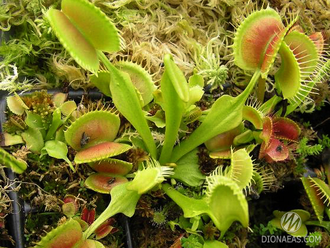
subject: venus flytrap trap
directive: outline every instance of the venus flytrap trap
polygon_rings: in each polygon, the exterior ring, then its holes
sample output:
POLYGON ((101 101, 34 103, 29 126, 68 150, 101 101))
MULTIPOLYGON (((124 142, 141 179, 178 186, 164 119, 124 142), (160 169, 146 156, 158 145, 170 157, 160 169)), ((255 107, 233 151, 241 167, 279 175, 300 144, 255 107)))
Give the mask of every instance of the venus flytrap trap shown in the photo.
POLYGON ((129 217, 133 216, 138 199, 139 200, 140 196, 164 181, 165 179, 173 174, 173 168, 165 166, 161 166, 158 161, 152 160, 147 162, 144 169, 137 172, 136 175, 132 181, 125 183, 113 188, 111 191, 111 201, 109 205, 96 220, 84 233, 84 237, 87 238, 94 232, 97 227, 107 219, 114 215, 118 213, 122 213, 129 217))
POLYGON ((62 11, 51 9, 46 13, 46 15, 53 29, 63 45, 69 52, 74 59, 84 68, 97 74, 99 67, 99 61, 100 59, 111 74, 111 81, 110 88, 112 95, 112 99, 116 107, 123 115, 135 128, 139 133, 144 141, 146 146, 152 157, 156 158, 156 148, 141 106, 139 97, 132 83, 130 78, 126 73, 119 70, 113 65, 109 61, 102 51, 111 52, 119 50, 119 37, 116 29, 106 15, 93 5, 87 1, 81 0, 78 1, 64 0, 61 5, 62 11), (87 12, 94 21, 89 23, 84 16, 87 12))
POLYGON ((189 197, 183 195, 169 185, 164 183, 163 189, 169 197, 181 207, 184 213, 184 218, 193 218, 201 215, 206 214, 210 217, 215 225, 221 232, 221 238, 223 236, 234 221, 238 221, 245 227, 247 227, 249 222, 248 207, 246 199, 242 190, 248 188, 252 180, 253 168, 253 164, 251 159, 245 150, 238 150, 232 154, 232 159, 230 168, 224 171, 221 167, 217 168, 211 175, 206 178, 206 182, 205 195, 200 199, 189 198, 189 197))
POLYGON ((325 209, 330 207, 330 191, 329 186, 325 182, 318 178, 307 177, 302 177, 304 178, 301 178, 303 184, 306 192, 311 203, 315 213, 319 221, 319 222, 323 222, 323 217, 325 210, 325 209))

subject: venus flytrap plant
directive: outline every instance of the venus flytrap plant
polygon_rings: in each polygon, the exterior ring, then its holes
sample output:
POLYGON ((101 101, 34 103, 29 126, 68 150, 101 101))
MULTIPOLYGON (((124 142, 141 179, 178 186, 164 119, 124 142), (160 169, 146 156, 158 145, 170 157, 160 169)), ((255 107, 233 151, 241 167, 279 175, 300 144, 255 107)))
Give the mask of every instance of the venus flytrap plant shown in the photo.
MULTIPOLYGON (((56 139, 62 135, 55 135, 62 131, 60 127, 64 125, 68 120, 73 112, 76 108, 76 104, 72 101, 65 102, 66 97, 63 98, 60 106, 55 108, 52 113, 52 120, 49 125, 44 122, 43 117, 51 114, 51 107, 52 103, 47 103, 47 99, 41 99, 46 102, 41 107, 41 113, 32 108, 28 107, 19 95, 15 94, 14 96, 8 96, 7 101, 8 107, 11 112, 22 117, 28 129, 22 131, 19 135, 12 136, 9 134, 5 133, 4 137, 9 140, 4 142, 5 145, 21 143, 25 143, 29 150, 42 156, 47 154, 52 157, 65 160, 73 171, 75 170, 71 162, 67 157, 68 150, 66 144, 62 141, 56 139), (21 137, 22 142, 16 138, 21 137), (13 139, 17 139, 16 143, 13 139), (61 117, 63 113, 64 118, 61 117)), ((24 101, 30 101, 29 98, 38 97, 32 94, 24 101)))
MULTIPOLYGON (((155 90, 153 84, 148 81, 143 71, 124 62, 113 65, 102 51, 111 52, 119 49, 119 40, 116 30, 107 17, 86 0, 62 0, 62 11, 52 9, 47 12, 47 16, 58 38, 76 61, 84 68, 94 73, 91 80, 104 94, 111 97, 117 109, 132 125, 140 135, 152 159, 152 166, 137 172, 133 181, 123 183, 111 189, 112 198, 108 207, 90 227, 82 234, 85 241, 106 219, 118 213, 132 216, 140 196, 164 181, 165 177, 182 178, 182 171, 172 173, 172 169, 159 165, 174 162, 178 163, 197 147, 212 138, 235 129, 245 120, 251 121, 256 129, 256 133, 247 131, 235 134, 231 142, 238 146, 250 142, 263 129, 270 137, 263 135, 257 142, 268 141, 266 149, 271 142, 272 128, 269 133, 263 118, 244 104, 260 78, 266 78, 278 52, 283 58, 282 66, 276 76, 278 89, 286 98, 294 98, 301 87, 299 85, 293 90, 285 84, 287 71, 291 64, 297 72, 292 76, 301 79, 311 72, 308 66, 298 70, 299 62, 295 61, 291 51, 299 50, 283 42, 287 36, 287 42, 293 35, 289 36, 288 32, 295 20, 285 27, 276 11, 269 9, 257 11, 249 16, 237 30, 233 47, 236 65, 246 70, 253 70, 254 74, 245 90, 236 97, 224 95, 215 102, 198 128, 179 144, 174 147, 184 116, 195 101, 199 100, 203 92, 200 88, 188 84, 183 74, 175 64, 170 55, 165 55, 164 60, 165 70, 160 85, 161 94, 157 100, 165 113, 165 137, 159 160, 155 143, 148 125, 146 115, 143 109, 152 99, 151 92, 155 90), (82 13, 92 14, 93 24, 87 23, 82 13), (108 71, 99 71, 99 59, 108 71), (103 25, 110 35, 105 35, 100 30, 103 25), (138 87, 142 79, 144 86, 138 87), (74 46, 78 41, 80 46, 74 46)), ((223 236, 234 220, 240 221, 245 228, 248 224, 248 207, 243 191, 250 188, 252 179, 261 175, 253 169, 253 164, 246 150, 239 150, 231 153, 232 166, 224 172, 219 169, 206 179, 207 187, 205 196, 199 200, 185 197, 166 184, 162 188, 183 209, 185 218, 195 218, 202 214, 208 214, 223 236)), ((94 139, 94 131, 88 130, 103 121, 110 125, 117 117, 102 118, 109 115, 102 112, 100 119, 95 118, 95 113, 91 112, 77 119, 65 133, 66 141, 78 152, 75 158, 75 163, 102 163, 110 157, 127 151, 131 146, 108 140, 111 135, 106 131, 94 139), (84 137, 90 138, 86 144, 80 144, 84 137), (94 118, 97 122, 88 127, 94 118), (119 145, 120 151, 115 149, 119 145)), ((198 185, 203 178, 198 176, 187 184, 198 185)), ((308 62, 305 55, 300 58, 302 63, 308 62)), ((295 56, 302 55, 300 51, 295 56)), ((313 60, 311 66, 315 66, 313 60)))
POLYGON ((63 245, 67 248, 80 247, 104 247, 102 244, 96 241, 88 239, 95 231, 111 217, 118 213, 122 213, 129 217, 133 216, 138 199, 139 200, 140 196, 159 184, 163 182, 166 178, 173 174, 173 168, 162 166, 156 161, 151 160, 147 162, 144 169, 137 172, 137 175, 133 181, 124 183, 114 187, 111 191, 111 201, 109 205, 93 223, 83 232, 78 221, 70 218, 65 224, 61 225, 49 233, 44 237, 41 240, 35 247, 59 247, 56 245, 63 245))
POLYGON ((288 100, 289 104, 286 109, 282 111, 282 115, 287 115, 294 111, 305 99, 309 99, 308 95, 311 93, 316 84, 328 77, 329 71, 325 56, 323 47, 324 41, 323 37, 321 33, 315 33, 309 36, 299 31, 299 29, 294 27, 285 37, 280 49, 279 52, 282 62, 281 67, 275 75, 275 85, 278 93, 282 93, 282 96, 276 95, 263 104, 263 109, 269 111, 275 108, 273 107, 284 99, 288 100))
MULTIPOLYGON (((261 10, 256 11, 246 18, 237 30, 235 37, 233 49, 234 51, 235 64, 245 70, 253 70, 260 69, 262 78, 257 91, 264 92, 264 84, 263 80, 267 77, 268 72, 274 62, 277 52, 281 57, 281 66, 275 75, 275 83, 277 94, 266 102, 264 103, 263 108, 265 112, 270 112, 273 107, 284 99, 289 101, 288 109, 283 111, 283 115, 287 115, 296 109, 302 101, 308 97, 316 83, 320 81, 322 77, 326 77, 328 73, 328 66, 323 66, 324 62, 323 54, 324 41, 321 33, 315 33, 309 36, 305 35, 297 27, 291 28, 297 19, 297 17, 292 20, 285 28, 278 13, 270 8, 261 10)), ((263 100, 263 92, 257 96, 263 100)))
POLYGON ((69 0, 62 0, 62 11, 51 9, 46 13, 46 15, 53 29, 61 42, 75 60, 84 68, 97 74, 99 67, 99 60, 101 60, 111 75, 111 82, 110 87, 113 101, 117 108, 123 115, 135 128, 139 133, 144 141, 152 157, 157 158, 156 147, 143 112, 141 106, 140 100, 135 88, 132 83, 130 78, 126 73, 119 70, 113 65, 109 61, 102 51, 111 52, 119 50, 119 37, 116 29, 107 16, 92 4, 84 0, 75 1, 69 0), (85 16, 86 12, 94 20, 91 22, 86 20, 85 16))
POLYGON ((271 67, 275 59, 277 53, 289 28, 294 24, 294 19, 286 28, 283 24, 279 15, 275 10, 268 8, 268 9, 257 11, 253 13, 244 20, 236 31, 233 47, 234 53, 235 64, 241 68, 247 70, 253 70, 254 74, 245 90, 238 97, 233 97, 226 95, 222 96, 214 103, 202 124, 184 141, 174 149, 172 159, 173 162, 177 161, 183 155, 215 136, 230 130, 238 126, 242 120, 242 113, 245 102, 261 76, 262 78, 266 78, 271 67))

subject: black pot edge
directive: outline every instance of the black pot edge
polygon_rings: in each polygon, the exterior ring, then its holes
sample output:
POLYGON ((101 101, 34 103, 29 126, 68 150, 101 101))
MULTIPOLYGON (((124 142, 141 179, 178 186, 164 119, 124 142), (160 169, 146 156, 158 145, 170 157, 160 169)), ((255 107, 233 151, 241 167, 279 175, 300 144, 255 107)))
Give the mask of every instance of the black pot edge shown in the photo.
MULTIPOLYGON (((13 213, 8 216, 8 222, 12 224, 9 227, 10 236, 11 235, 15 241, 15 248, 24 248, 24 221, 26 212, 24 208, 24 202, 20 199, 17 191, 10 191, 9 194, 10 199, 13 201, 13 213)), ((87 92, 82 90, 69 90, 68 94, 68 98, 79 101, 83 95, 88 95, 92 99, 99 99, 105 96, 97 90, 92 90, 87 92)), ((129 218, 124 215, 120 215, 120 223, 123 227, 125 231, 126 241, 126 248, 133 248, 131 233, 130 229, 129 218)), ((5 116, 5 112, 7 104, 6 101, 6 97, 10 95, 8 92, 0 90, 0 131, 2 131, 2 123, 4 123, 6 119, 5 116)), ((5 169, 6 174, 11 183, 13 183, 11 189, 15 188, 17 184, 15 181, 17 178, 16 174, 10 169, 5 169)), ((58 93, 63 91, 55 89, 51 90, 47 90, 47 92, 53 94, 58 93)), ((23 95, 31 94, 31 91, 18 94, 23 95)), ((7 241, 4 245, 8 245, 7 241)))

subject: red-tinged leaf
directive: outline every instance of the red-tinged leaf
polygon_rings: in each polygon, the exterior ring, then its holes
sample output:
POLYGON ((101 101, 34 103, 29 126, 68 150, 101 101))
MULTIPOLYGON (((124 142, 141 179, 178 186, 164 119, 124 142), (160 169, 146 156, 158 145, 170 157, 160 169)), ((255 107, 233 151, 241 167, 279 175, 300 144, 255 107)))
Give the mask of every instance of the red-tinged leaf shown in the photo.
POLYGON ((86 187, 100 193, 107 194, 109 194, 112 189, 116 186, 120 184, 124 183, 128 181, 125 177, 115 177, 112 175, 101 173, 94 173, 87 178, 85 182, 86 187))
POLYGON ((75 157, 75 163, 77 164, 94 162, 106 159, 123 153, 131 149, 131 146, 124 144, 112 142, 106 142, 93 146, 85 149, 78 152, 75 157))
MULTIPOLYGON (((79 65, 88 70, 95 73, 98 71, 99 66, 99 62, 95 48, 90 44, 76 27, 72 23, 65 14, 58 10, 54 9, 49 9, 46 16, 50 23, 56 35, 62 44, 79 65)), ((90 20, 90 19, 91 18, 84 18, 90 20)))
POLYGON ((206 148, 210 151, 213 152, 218 152, 230 150, 231 146, 233 145, 233 141, 236 136, 243 132, 244 127, 240 124, 239 126, 233 129, 218 135, 214 137, 206 142, 205 143, 206 148))
POLYGON ((73 122, 65 132, 65 138, 67 143, 74 149, 79 151, 83 148, 85 148, 107 141, 113 141, 116 137, 119 129, 120 123, 120 119, 116 114, 106 111, 98 110, 100 111, 95 111, 89 112, 80 117, 73 122))
POLYGON ((85 207, 84 207, 81 214, 81 219, 86 222, 86 223, 90 225, 94 222, 95 218, 95 213, 96 215, 95 209, 92 209, 90 210, 85 207))
POLYGON ((95 49, 108 52, 114 52, 120 50, 120 44, 118 32, 116 28, 112 23, 108 17, 98 8, 93 4, 86 0, 62 0, 61 6, 63 11, 80 31, 89 42, 93 45, 95 49))
POLYGON ((264 9, 253 13, 246 18, 239 27, 236 33, 234 41, 234 53, 236 65, 245 70, 254 70, 263 67, 263 71, 267 71, 266 64, 274 57, 277 52, 275 49, 275 43, 280 41, 279 35, 285 28, 278 13, 272 9, 264 9), (266 58, 267 63, 263 63, 266 58))
POLYGON ((181 241, 182 237, 184 237, 184 236, 182 233, 175 241, 171 246, 170 248, 182 248, 181 241))
POLYGON ((309 36, 309 37, 313 42, 315 45, 319 55, 323 53, 324 47, 324 38, 321 32, 318 32, 314 33, 310 35, 309 36))
POLYGON ((114 223, 114 219, 112 218, 111 218, 107 220, 102 224, 95 230, 96 238, 98 240, 103 238, 107 236, 109 234, 114 233, 119 230, 111 225, 115 224, 114 223))
POLYGON ((304 32, 303 28, 299 25, 295 25, 287 32, 289 33, 293 31, 298 31, 296 32, 304 33, 304 32))
POLYGON ((288 148, 282 143, 277 139, 272 138, 268 147, 265 151, 265 155, 266 161, 270 163, 274 161, 282 161, 288 158, 289 152, 288 148))
POLYGON ((287 118, 281 117, 277 117, 273 119, 273 136, 279 139, 282 139, 290 141, 295 141, 297 140, 299 136, 301 131, 298 125, 293 121, 287 118))
POLYGON ((265 149, 269 146, 269 142, 273 133, 273 122, 271 118, 267 116, 266 116, 263 121, 263 130, 259 137, 264 141, 264 149, 265 149))
POLYGON ((89 164, 91 168, 98 172, 104 173, 108 173, 114 175, 125 175, 131 170, 133 165, 130 163, 125 161, 114 159, 109 159, 111 158, 104 160, 103 160, 89 164))
POLYGON ((0 229, 5 227, 5 214, 0 212, 0 229))
POLYGON ((265 142, 262 142, 260 148, 258 159, 261 159, 265 157, 266 153, 265 154, 266 146, 265 142))
POLYGON ((70 219, 70 220, 56 228, 50 232, 44 237, 41 240, 37 245, 36 247, 51 248, 73 248, 79 246, 79 243, 82 242, 82 232, 80 224, 76 221, 72 219, 70 219))
POLYGON ((63 200, 64 204, 62 206, 62 210, 65 215, 69 217, 70 217, 74 216, 77 212, 79 208, 78 204, 75 197, 71 195, 66 195, 63 200))

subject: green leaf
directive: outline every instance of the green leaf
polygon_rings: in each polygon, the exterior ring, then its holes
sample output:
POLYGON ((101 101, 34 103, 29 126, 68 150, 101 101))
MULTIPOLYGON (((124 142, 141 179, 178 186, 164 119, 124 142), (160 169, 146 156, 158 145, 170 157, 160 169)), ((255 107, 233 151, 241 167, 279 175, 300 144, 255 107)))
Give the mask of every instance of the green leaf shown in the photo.
POLYGON ((195 86, 198 86, 202 88, 204 87, 204 80, 202 76, 197 74, 195 74, 189 77, 189 87, 191 88, 195 86))
POLYGON ((44 145, 44 140, 41 133, 38 129, 29 127, 26 131, 22 133, 22 137, 25 142, 28 149, 35 153, 39 153, 43 147, 44 145))
POLYGON ((63 123, 63 122, 61 118, 61 110, 58 108, 54 110, 53 115, 52 122, 49 128, 46 136, 46 140, 49 140, 54 138, 55 134, 58 129, 63 123))
POLYGON ((208 202, 209 208, 207 212, 210 217, 213 221, 215 225, 221 232, 221 237, 222 237, 234 221, 239 221, 244 227, 248 227, 249 219, 248 204, 244 195, 242 191, 236 183, 236 182, 229 178, 224 176, 218 175, 216 170, 211 176, 207 177, 207 181, 206 200, 208 202))
POLYGON ((159 128, 164 128, 166 126, 165 119, 164 111, 162 110, 158 110, 155 115, 151 116, 146 116, 146 119, 152 122, 159 128))
POLYGON ((111 74, 107 71, 99 71, 97 75, 94 74, 90 76, 90 81, 105 95, 109 97, 111 97, 110 85, 111 81, 111 74))
POLYGON ((199 101, 202 97, 204 93, 204 92, 203 88, 198 85, 194 86, 189 88, 189 100, 186 104, 186 108, 188 108, 195 103, 199 101))
POLYGON ((98 8, 93 4, 86 0, 62 0, 61 6, 62 10, 65 14, 77 28, 82 34, 92 45, 95 49, 107 52, 114 52, 120 50, 120 42, 118 32, 116 28, 112 23, 108 17, 98 8))
POLYGON ((66 144, 60 141, 56 140, 51 140, 46 142, 44 148, 41 150, 45 150, 48 154, 50 156, 54 158, 61 159, 65 160, 69 165, 74 172, 75 170, 71 162, 67 157, 68 149, 66 144))
POLYGON ((280 48, 279 53, 281 56, 281 67, 275 75, 275 81, 277 86, 281 91, 283 95, 284 99, 293 99, 297 93, 300 87, 301 81, 301 75, 299 66, 298 62, 295 57, 293 51, 291 51, 288 45, 284 41, 280 48))
POLYGON ((92 224, 84 233, 84 238, 88 238, 89 236, 93 234, 96 229, 109 218, 118 213, 122 213, 128 217, 132 217, 135 212, 136 205, 140 197, 140 196, 136 191, 132 190, 128 190, 127 187, 128 183, 124 183, 119 185, 118 185, 111 190, 111 201, 109 205, 102 213, 92 224))
POLYGON ((28 108, 19 95, 15 93, 13 96, 11 96, 7 97, 7 105, 10 111, 18 115, 22 115, 27 108, 28 110, 28 108))
POLYGON ((61 113, 65 116, 70 116, 73 112, 74 111, 77 109, 77 106, 75 102, 73 101, 67 101, 65 102, 61 105, 59 109, 60 109, 61 113))
POLYGON ((187 218, 191 218, 202 214, 207 212, 209 210, 209 206, 208 205, 204 199, 196 199, 185 196, 180 193, 168 184, 164 184, 163 183, 162 188, 165 192, 176 204, 180 206, 184 213, 184 217, 187 218))
POLYGON ((16 173, 21 174, 25 171, 27 167, 27 163, 25 161, 17 159, 9 153, 2 148, 0 146, 0 164, 5 166, 9 168, 16 173))
POLYGON ((228 176, 234 180, 242 191, 246 187, 250 186, 252 180, 254 169, 252 160, 248 153, 245 149, 241 149, 234 152, 232 152, 231 159, 231 165, 229 168, 229 172, 228 176))
POLYGON ((149 103, 153 100, 153 93, 156 89, 156 87, 154 83, 150 74, 143 68, 137 64, 136 64, 132 62, 125 61, 121 61, 116 64, 116 67, 120 69, 122 72, 126 72, 130 77, 131 80, 133 84, 141 95, 141 96, 143 100, 143 106, 147 105, 149 103))
POLYGON ((257 109, 250 106, 244 106, 243 109, 243 119, 248 121, 251 122, 256 129, 262 129, 263 125, 263 114, 258 110, 257 109))
MULTIPOLYGON (((96 50, 90 42, 86 40, 82 34, 72 23, 64 13, 58 10, 54 9, 49 9, 46 14, 46 16, 50 23, 53 30, 60 41, 64 47, 70 54, 80 66, 92 72, 97 73, 99 66, 99 62, 96 50)), ((85 16, 85 19, 91 20, 90 19, 85 16)))
POLYGON ((204 242, 204 244, 203 248, 227 248, 229 247, 225 244, 219 241, 215 240, 208 240, 204 242))
POLYGON ((164 60, 165 68, 167 68, 167 75, 169 78, 172 84, 180 99, 184 102, 188 102, 189 98, 189 94, 188 85, 184 75, 182 72, 174 62, 171 55, 167 54, 164 56, 164 60))
POLYGON ((163 100, 163 106, 165 113, 165 120, 166 126, 164 143, 159 160, 162 165, 169 161, 172 153, 173 147, 175 143, 178 138, 178 133, 184 111, 184 102, 177 93, 175 89, 175 84, 169 76, 169 72, 170 68, 165 65, 165 71, 162 76, 161 83, 161 88, 163 100))
POLYGON ((33 113, 29 111, 26 111, 27 116, 26 117, 25 122, 29 127, 37 129, 42 133, 43 137, 47 136, 46 135, 46 133, 42 119, 42 117, 40 115, 33 113))
POLYGON ((59 93, 55 93, 52 98, 52 100, 55 106, 56 107, 58 108, 59 107, 64 103, 67 98, 68 94, 67 94, 60 92, 59 93))
POLYGON ((182 248, 203 248, 202 242, 203 244, 203 238, 200 236, 193 234, 191 234, 187 237, 189 238, 182 237, 181 242, 181 244, 182 248))
POLYGON ((219 98, 213 105, 210 111, 200 126, 186 139, 174 148, 173 153, 171 160, 174 163, 184 155, 203 143, 215 136, 222 133, 232 129, 236 127, 241 123, 242 119, 243 106, 247 98, 254 87, 255 84, 260 75, 260 71, 256 71, 248 86, 240 95, 236 97, 232 97, 228 95, 225 95, 219 98))
POLYGON ((4 146, 10 146, 18 144, 20 144, 24 143, 24 142, 21 136, 19 135, 12 135, 8 133, 3 133, 3 137, 1 145, 4 146))
POLYGON ((140 101, 136 92, 136 90, 127 74, 122 72, 113 66, 103 54, 99 53, 100 57, 107 68, 110 71, 112 83, 110 84, 110 88, 112 95, 113 101, 115 105, 118 110, 132 125, 138 132, 141 136, 146 145, 149 152, 154 159, 157 155, 156 151, 156 147, 144 113, 141 108, 140 101))
POLYGON ((169 177, 169 176, 173 175, 173 169, 169 167, 165 166, 160 166, 159 162, 154 160, 151 160, 147 165, 145 169, 137 171, 133 180, 127 185, 127 189, 129 190, 133 190, 137 192, 141 195, 147 192, 153 188, 158 184, 162 183, 165 179, 165 177, 169 177))
POLYGON ((176 164, 176 166, 174 170, 174 174, 172 177, 188 185, 193 187, 200 186, 205 178, 205 177, 201 172, 199 169, 197 149, 196 149, 187 154, 180 159, 176 164))
POLYGON ((133 191, 127 190, 127 184, 129 183, 123 183, 125 184, 121 184, 111 190, 111 200, 110 207, 114 212, 118 213, 122 213, 129 217, 133 216, 135 212, 135 208, 138 200, 139 200, 140 196, 136 191, 133 191))

